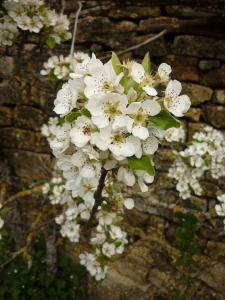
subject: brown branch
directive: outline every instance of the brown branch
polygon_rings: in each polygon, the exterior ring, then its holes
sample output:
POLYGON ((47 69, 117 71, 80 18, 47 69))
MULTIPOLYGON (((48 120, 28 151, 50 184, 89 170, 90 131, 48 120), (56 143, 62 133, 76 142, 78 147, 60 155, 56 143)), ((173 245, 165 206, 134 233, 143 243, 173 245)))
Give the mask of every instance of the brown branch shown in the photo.
POLYGON ((91 214, 88 224, 87 222, 88 228, 88 233, 89 231, 89 230, 92 226, 95 216, 99 206, 102 204, 103 200, 102 193, 104 186, 106 176, 108 171, 103 168, 101 170, 101 175, 99 181, 99 183, 97 189, 94 194, 95 203, 91 213, 91 214))

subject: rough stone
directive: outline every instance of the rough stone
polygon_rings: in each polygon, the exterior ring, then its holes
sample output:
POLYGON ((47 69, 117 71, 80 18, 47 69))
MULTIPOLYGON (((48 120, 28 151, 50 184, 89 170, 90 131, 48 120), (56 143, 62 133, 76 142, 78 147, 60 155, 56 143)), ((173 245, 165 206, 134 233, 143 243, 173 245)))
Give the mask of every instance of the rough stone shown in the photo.
POLYGON ((44 124, 45 118, 45 117, 42 111, 39 109, 34 108, 30 106, 28 106, 20 105, 16 107, 15 112, 15 125, 21 128, 28 129, 36 131, 40 131, 40 127, 44 124))
POLYGON ((38 152, 49 152, 50 150, 46 140, 40 133, 36 133, 29 130, 25 130, 11 127, 7 128, 0 128, 0 138, 2 146, 3 147, 11 148, 15 149, 28 150, 38 152))
POLYGON ((207 70, 215 69, 216 68, 220 67, 220 61, 218 60, 200 60, 199 64, 199 68, 204 71, 207 70))
POLYGON ((225 86, 225 64, 224 64, 219 67, 221 68, 210 70, 205 72, 201 75, 200 80, 202 83, 203 84, 208 85, 214 88, 220 88, 224 86, 225 86))
POLYGON ((219 259, 224 262, 225 262, 225 243, 222 242, 208 241, 206 251, 207 255, 214 259, 219 259))
POLYGON ((13 168, 16 176, 29 180, 29 182, 33 182, 37 180, 48 180, 52 173, 48 171, 52 169, 52 163, 51 156, 47 154, 37 154, 32 152, 26 151, 13 151, 7 150, 5 154, 13 168))
POLYGON ((215 102, 223 105, 224 103, 225 105, 225 90, 219 89, 220 90, 215 90, 214 99, 215 102))
POLYGON ((168 17, 159 17, 157 18, 151 18, 145 19, 140 21, 138 29, 139 29, 139 31, 147 33, 148 32, 158 32, 169 27, 173 23, 173 19, 172 19, 168 17))
POLYGON ((202 114, 202 110, 199 108, 191 107, 187 113, 186 112, 185 117, 192 121, 197 122, 199 122, 201 118, 202 114))
POLYGON ((14 110, 12 108, 8 107, 0 107, 0 126, 8 126, 13 124, 14 110))
POLYGON ((168 14, 168 15, 172 16, 189 18, 200 17, 208 17, 214 15, 215 15, 215 13, 206 11, 198 10, 190 6, 170 5, 169 5, 165 7, 168 14))
POLYGON ((6 78, 10 76, 12 76, 15 63, 14 65, 14 58, 9 56, 4 56, 0 58, 0 78, 6 78))
POLYGON ((194 105, 198 105, 208 101, 211 99, 213 92, 213 91, 211 88, 204 86, 196 84, 190 83, 183 83, 182 85, 183 87, 182 92, 190 97, 193 106, 194 105))
POLYGON ((197 82, 199 81, 198 67, 198 60, 197 58, 178 56, 174 55, 171 55, 167 56, 165 61, 169 64, 171 65, 172 69, 172 75, 171 73, 172 78, 182 81, 186 81, 197 82))
POLYGON ((223 59, 225 59, 225 39, 217 39, 199 36, 185 35, 180 35, 182 36, 177 36, 174 41, 173 48, 176 54, 181 55, 187 55, 206 58, 223 59))
POLYGON ((225 291, 224 283, 225 273, 225 264, 223 264, 214 260, 209 260, 206 262, 205 260, 207 259, 200 257, 197 261, 198 264, 203 265, 204 265, 204 270, 201 269, 201 271, 199 277, 202 281, 203 281, 208 285, 217 291, 223 293, 224 295, 225 291), (206 268, 206 264, 208 264, 208 265, 206 268))
POLYGON ((207 127, 207 123, 193 123, 189 122, 188 125, 188 140, 190 140, 195 132, 201 131, 206 125, 207 127))
POLYGON ((7 80, 2 80, 4 81, 0 82, 0 104, 14 104, 18 102, 19 100, 19 86, 17 82, 15 80, 11 81, 7 80))
POLYGON ((112 18, 124 18, 129 17, 127 18, 135 19, 145 17, 156 17, 160 15, 160 8, 158 7, 140 6, 142 7, 132 6, 127 6, 124 8, 112 8, 109 13, 109 16, 112 18))
POLYGON ((225 107, 221 106, 212 106, 206 105, 204 109, 204 114, 207 121, 213 126, 217 128, 225 128, 225 107))
MULTIPOLYGON (((134 51, 135 54, 142 57, 149 51, 149 52, 151 55, 152 56, 163 56, 167 55, 167 51, 168 51, 166 43, 164 37, 162 37, 149 43, 139 48, 134 51)), ((141 43, 152 36, 148 35, 142 35, 133 38, 133 43, 131 44, 135 45, 141 43)))

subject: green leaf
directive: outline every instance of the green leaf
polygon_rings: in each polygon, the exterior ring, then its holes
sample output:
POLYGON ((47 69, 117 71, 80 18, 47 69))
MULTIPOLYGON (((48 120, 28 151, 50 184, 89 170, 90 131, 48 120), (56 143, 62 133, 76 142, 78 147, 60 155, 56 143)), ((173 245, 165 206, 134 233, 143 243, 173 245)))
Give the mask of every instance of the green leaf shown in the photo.
POLYGON ((147 52, 144 57, 143 62, 142 60, 142 65, 144 68, 146 73, 149 74, 150 74, 151 70, 151 62, 149 52, 147 52))
POLYGON ((127 76, 125 76, 121 79, 120 83, 124 88, 126 94, 129 90, 131 88, 136 89, 134 90, 139 91, 140 87, 140 85, 134 81, 131 77, 127 76))
POLYGON ((142 170, 146 171, 149 175, 154 176, 155 174, 155 170, 152 164, 151 159, 147 156, 143 156, 139 159, 134 156, 128 158, 129 166, 132 170, 142 170))
POLYGON ((170 128, 179 128, 181 124, 180 121, 179 121, 175 118, 166 110, 162 109, 158 115, 150 117, 150 122, 156 127, 162 130, 166 130, 170 128))
POLYGON ((46 44, 47 44, 49 48, 53 49, 56 45, 56 43, 54 39, 50 37, 46 39, 46 44))
POLYGON ((117 75, 121 73, 122 71, 121 63, 118 57, 115 52, 112 52, 111 60, 112 64, 114 70, 117 75))
POLYGON ((83 115, 90 118, 91 116, 91 114, 89 110, 85 108, 82 108, 81 112, 82 114, 83 115))
POLYGON ((67 122, 71 123, 75 121, 80 115, 81 117, 81 113, 77 112, 72 112, 68 114, 65 118, 67 122))

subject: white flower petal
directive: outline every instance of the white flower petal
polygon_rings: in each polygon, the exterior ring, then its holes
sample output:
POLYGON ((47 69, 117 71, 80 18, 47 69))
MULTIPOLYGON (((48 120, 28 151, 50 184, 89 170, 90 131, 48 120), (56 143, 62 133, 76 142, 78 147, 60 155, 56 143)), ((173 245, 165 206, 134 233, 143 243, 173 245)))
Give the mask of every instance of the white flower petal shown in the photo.
POLYGON ((148 99, 143 102, 141 106, 144 112, 150 115, 150 116, 154 116, 158 114, 161 110, 161 106, 160 105, 156 100, 152 99, 153 100, 148 99))
POLYGON ((143 90, 150 96, 156 96, 157 94, 157 93, 156 89, 147 85, 143 87, 143 90))
POLYGON ((176 80, 170 80, 165 91, 165 95, 171 97, 171 98, 175 98, 179 96, 181 92, 182 88, 182 86, 180 82, 176 80))
POLYGON ((124 200, 124 206, 128 209, 130 210, 134 208, 134 200, 132 198, 128 198, 124 200))
POLYGON ((130 76, 131 74, 132 79, 138 83, 140 83, 145 77, 145 71, 142 65, 138 63, 134 62, 133 63, 131 69, 130 76))
POLYGON ((158 143, 159 145, 157 138, 153 136, 150 136, 150 137, 146 139, 143 143, 143 150, 145 154, 151 155, 156 152, 158 148, 158 143))
POLYGON ((136 137, 141 138, 139 139, 144 140, 148 138, 149 134, 149 133, 148 129, 142 126, 134 126, 132 130, 132 134, 136 137))

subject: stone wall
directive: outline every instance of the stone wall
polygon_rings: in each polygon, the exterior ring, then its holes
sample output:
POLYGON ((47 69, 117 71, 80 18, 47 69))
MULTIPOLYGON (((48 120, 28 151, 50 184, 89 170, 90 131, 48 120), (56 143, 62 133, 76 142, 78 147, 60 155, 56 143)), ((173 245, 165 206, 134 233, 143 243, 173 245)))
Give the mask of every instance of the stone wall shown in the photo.
MULTIPOLYGON (((173 69, 172 76, 183 82, 184 90, 191 98, 193 106, 184 120, 189 137, 206 123, 221 130, 225 129, 225 1, 147 1, 101 1, 83 1, 83 8, 78 27, 76 50, 93 51, 100 57, 106 57, 111 50, 118 51, 139 43, 164 29, 168 29, 168 33, 153 42, 138 48, 134 51, 123 54, 123 58, 140 58, 149 50, 154 65, 164 61, 171 64, 173 69)), ((135 189, 130 192, 136 200, 136 208, 126 216, 128 224, 128 232, 133 241, 126 254, 112 265, 107 279, 99 285, 89 279, 89 299, 131 300, 170 299, 225 299, 225 238, 220 233, 223 229, 222 222, 217 219, 214 212, 215 196, 220 188, 225 188, 224 182, 204 182, 205 193, 203 197, 194 197, 188 202, 203 211, 197 215, 201 221, 195 237, 196 243, 201 247, 201 254, 194 256, 196 267, 192 273, 176 263, 181 252, 173 245, 176 229, 181 225, 177 213, 190 211, 184 209, 172 182, 167 175, 167 171, 174 158, 172 151, 165 143, 156 158, 157 177, 149 192, 143 195, 135 189)), ((51 175, 52 157, 47 143, 40 133, 40 127, 51 114, 53 102, 58 86, 40 75, 42 64, 50 55, 69 52, 70 44, 66 42, 52 51, 41 44, 37 36, 22 33, 14 46, 7 48, 0 48, 0 121, 1 161, 0 165, 1 179, 0 185, 2 197, 45 182, 51 175)), ((75 1, 69 0, 66 4, 66 11, 73 21, 77 6, 75 1)), ((31 197, 17 200, 17 219, 21 220, 23 213, 22 205, 30 201, 31 197)), ((59 2, 51 0, 52 7, 60 7, 59 2)), ((34 198, 37 206, 42 196, 34 198)))

